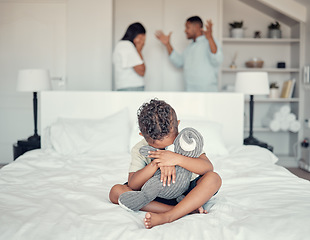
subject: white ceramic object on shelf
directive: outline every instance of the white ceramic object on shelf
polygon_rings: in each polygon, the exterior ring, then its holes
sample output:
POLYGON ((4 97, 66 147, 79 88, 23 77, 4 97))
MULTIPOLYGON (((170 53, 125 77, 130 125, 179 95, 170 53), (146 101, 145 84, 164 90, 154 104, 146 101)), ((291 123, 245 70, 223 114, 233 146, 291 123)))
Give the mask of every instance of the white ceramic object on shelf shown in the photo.
POLYGON ((282 38, 281 30, 277 29, 270 29, 268 32, 269 39, 270 38, 282 38))
POLYGON ((232 28, 231 31, 231 37, 234 38, 243 38, 244 36, 244 29, 242 28, 232 28))
POLYGON ((270 88, 269 98, 273 99, 278 98, 279 98, 280 95, 279 88, 270 88))

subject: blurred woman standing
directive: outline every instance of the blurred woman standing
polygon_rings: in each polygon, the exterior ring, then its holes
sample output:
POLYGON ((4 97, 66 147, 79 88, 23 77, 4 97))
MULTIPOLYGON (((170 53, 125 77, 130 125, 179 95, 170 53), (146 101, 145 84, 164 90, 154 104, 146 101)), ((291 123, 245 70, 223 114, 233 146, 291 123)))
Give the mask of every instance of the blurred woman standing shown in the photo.
POLYGON ((121 40, 117 44, 114 50, 113 55, 114 72, 115 80, 115 87, 117 91, 144 91, 144 82, 145 66, 142 54, 142 50, 144 45, 146 36, 145 37, 146 31, 142 24, 137 22, 130 25, 127 29, 125 34, 121 40))

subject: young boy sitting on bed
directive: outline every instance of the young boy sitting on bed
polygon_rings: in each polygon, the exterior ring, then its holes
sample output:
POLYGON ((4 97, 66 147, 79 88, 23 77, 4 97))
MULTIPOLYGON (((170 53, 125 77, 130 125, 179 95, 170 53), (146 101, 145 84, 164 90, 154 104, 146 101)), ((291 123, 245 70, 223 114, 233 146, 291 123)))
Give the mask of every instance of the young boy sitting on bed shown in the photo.
POLYGON ((186 195, 183 200, 179 202, 158 198, 148 204, 141 209, 147 212, 144 219, 144 224, 146 228, 151 228, 155 226, 174 221, 190 213, 197 211, 200 213, 207 213, 201 206, 206 202, 218 191, 221 185, 221 179, 217 173, 213 172, 213 166, 204 153, 197 158, 190 158, 164 149, 173 143, 178 133, 178 126, 179 122, 174 110, 170 105, 163 101, 152 99, 149 103, 145 103, 138 109, 138 120, 141 133, 144 139, 135 145, 132 150, 132 160, 129 171, 128 181, 125 185, 118 184, 112 187, 110 191, 110 198, 111 202, 117 204, 119 196, 123 193, 129 191, 136 191, 140 190, 147 180, 151 178, 160 167, 161 173, 161 180, 164 186, 168 187, 175 182, 175 166, 178 165, 192 172, 192 180, 189 189, 184 195, 186 195), (154 151, 150 151, 148 158, 143 156, 139 153, 139 149, 146 144, 161 150, 154 151), (154 158, 153 162, 150 158, 154 158))

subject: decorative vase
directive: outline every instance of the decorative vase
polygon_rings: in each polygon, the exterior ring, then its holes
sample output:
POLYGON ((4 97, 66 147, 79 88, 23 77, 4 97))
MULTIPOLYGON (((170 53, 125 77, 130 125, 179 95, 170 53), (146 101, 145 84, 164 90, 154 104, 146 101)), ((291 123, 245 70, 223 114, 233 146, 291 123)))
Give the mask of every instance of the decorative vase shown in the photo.
POLYGON ((282 37, 281 34, 281 30, 277 29, 269 29, 268 36, 269 34, 269 38, 281 38, 282 37))
POLYGON ((274 98, 272 99, 276 98, 279 98, 279 89, 277 88, 270 88, 269 98, 274 98))
POLYGON ((243 38, 244 36, 244 29, 240 28, 232 28, 231 31, 231 37, 234 38, 243 38))

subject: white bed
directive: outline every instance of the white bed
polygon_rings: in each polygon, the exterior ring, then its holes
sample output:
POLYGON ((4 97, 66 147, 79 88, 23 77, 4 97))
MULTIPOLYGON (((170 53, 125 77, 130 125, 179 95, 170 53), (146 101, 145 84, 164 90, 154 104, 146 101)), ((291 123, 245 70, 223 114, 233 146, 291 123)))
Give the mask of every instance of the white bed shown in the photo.
POLYGON ((254 146, 242 146, 243 132, 243 96, 239 94, 205 93, 194 94, 184 93, 147 92, 142 93, 98 92, 44 92, 41 96, 41 128, 43 149, 28 152, 0 170, 0 239, 7 240, 21 239, 34 240, 62 239, 66 240, 77 239, 85 240, 110 239, 211 239, 219 240, 234 239, 250 240, 257 239, 303 240, 310 238, 310 183, 293 175, 284 168, 275 164, 277 158, 268 150, 254 146), (188 215, 174 222, 149 229, 145 229, 143 224, 144 212, 131 213, 109 202, 108 194, 112 185, 126 181, 130 159, 129 148, 137 140, 135 122, 136 110, 143 102, 155 96, 165 100, 175 108, 183 127, 190 124, 202 131, 206 141, 206 152, 223 181, 220 191, 204 205, 209 213, 188 215), (117 148, 113 146, 118 142, 117 148))

